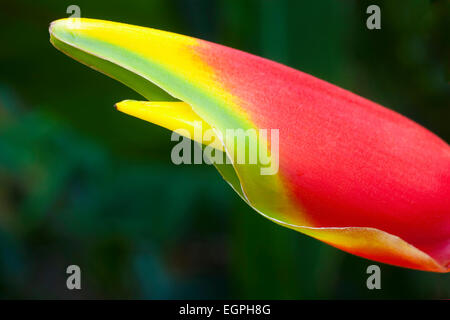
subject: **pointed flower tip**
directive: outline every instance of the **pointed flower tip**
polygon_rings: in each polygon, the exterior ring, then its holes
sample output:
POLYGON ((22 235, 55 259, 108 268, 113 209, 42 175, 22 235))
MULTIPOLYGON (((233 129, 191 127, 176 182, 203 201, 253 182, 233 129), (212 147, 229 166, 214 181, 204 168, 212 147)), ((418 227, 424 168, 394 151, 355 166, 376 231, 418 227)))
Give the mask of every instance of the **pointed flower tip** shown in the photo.
POLYGON ((74 18, 62 18, 64 19, 59 19, 51 22, 49 26, 49 33, 51 36, 55 36, 56 35, 60 32, 64 30, 69 30, 75 26, 75 24, 73 23, 69 23, 70 21, 74 22, 75 21, 74 18))
POLYGON ((115 103, 113 107, 117 110, 123 112, 124 108, 125 108, 131 103, 129 102, 133 102, 133 100, 131 100, 125 99, 127 100, 123 100, 119 102, 115 103))

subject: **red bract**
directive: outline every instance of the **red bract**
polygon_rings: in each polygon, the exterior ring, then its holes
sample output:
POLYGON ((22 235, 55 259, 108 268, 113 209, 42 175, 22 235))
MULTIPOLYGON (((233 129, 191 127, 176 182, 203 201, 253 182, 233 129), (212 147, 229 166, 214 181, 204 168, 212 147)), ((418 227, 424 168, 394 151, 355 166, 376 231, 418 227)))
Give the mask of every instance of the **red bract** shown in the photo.
MULTIPOLYGON (((53 23, 50 31, 54 45, 71 56, 125 83, 150 100, 151 96, 146 89, 152 82, 184 102, 164 103, 164 108, 154 108, 158 103, 125 101, 118 104, 119 110, 175 130, 178 124, 189 128, 194 118, 222 134, 230 128, 279 130, 279 170, 272 176, 260 175, 259 164, 255 166, 233 162, 231 168, 217 167, 224 177, 248 204, 264 216, 281 225, 304 233, 359 256, 395 265, 429 271, 450 272, 450 148, 447 143, 416 123, 392 111, 324 81, 277 63, 230 48, 197 39, 157 30, 98 20, 84 19, 75 20, 65 19, 53 23)), ((234 148, 226 141, 222 142, 227 155, 233 156, 234 148)), ((259 147, 266 147, 265 141, 258 140, 259 147)))

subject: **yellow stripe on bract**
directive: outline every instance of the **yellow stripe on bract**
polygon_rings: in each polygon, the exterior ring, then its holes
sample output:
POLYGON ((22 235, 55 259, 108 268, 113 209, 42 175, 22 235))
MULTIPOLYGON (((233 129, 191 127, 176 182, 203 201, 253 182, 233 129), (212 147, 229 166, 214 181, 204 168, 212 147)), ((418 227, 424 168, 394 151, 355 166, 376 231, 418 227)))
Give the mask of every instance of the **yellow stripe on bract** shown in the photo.
MULTIPOLYGON (((197 39, 186 36, 164 31, 149 28, 92 19, 85 19, 83 18, 79 28, 74 29, 76 33, 79 32, 85 36, 116 45, 124 49, 137 54, 159 65, 168 71, 176 75, 180 78, 187 79, 193 87, 195 87, 213 97, 219 101, 226 101, 225 107, 234 113, 238 113, 242 120, 248 121, 247 117, 240 107, 236 97, 222 87, 222 85, 216 80, 214 69, 207 64, 197 55, 193 49, 200 44, 197 39)), ((60 20, 70 23, 70 19, 60 20)))
MULTIPOLYGON (((227 109, 237 121, 236 123, 244 130, 251 128, 257 129, 248 119, 247 114, 241 109, 239 99, 223 88, 221 83, 216 77, 214 69, 202 60, 195 52, 194 48, 205 44, 196 39, 181 35, 153 29, 122 24, 85 19, 85 28, 82 33, 86 36, 119 46, 121 48, 134 53, 158 65, 179 78, 188 80, 191 87, 214 99, 223 109, 227 109)), ((255 166, 234 164, 235 168, 242 185, 243 190, 251 205, 260 206, 264 201, 263 210, 277 216, 283 215, 290 221, 307 225, 311 225, 303 214, 299 214, 298 208, 290 201, 288 196, 283 193, 277 194, 274 199, 273 190, 284 190, 278 175, 268 176, 261 176, 259 167, 255 166), (258 180, 253 179, 258 173, 258 180), (286 207, 283 211, 279 205, 286 207)), ((224 130, 233 128, 224 128, 224 117, 214 118, 206 107, 212 108, 214 106, 197 106, 189 99, 179 95, 174 96, 188 103, 203 121, 203 123, 209 123, 216 129, 221 130, 221 135, 225 136, 224 130)), ((165 87, 153 79, 167 91, 172 94, 181 93, 181 89, 165 87)), ((230 159, 236 159, 235 149, 227 146, 227 154, 230 159)), ((259 147, 267 149, 268 142, 259 137, 259 147)), ((132 70, 139 74, 141 70, 132 70)))
POLYGON ((365 258, 381 262, 414 269, 438 272, 449 272, 450 269, 441 265, 426 253, 413 246, 399 237, 381 230, 375 228, 357 227, 333 228, 308 228, 284 225, 290 228, 306 234, 340 249, 365 258))
POLYGON ((133 116, 179 133, 184 136, 202 144, 206 144, 219 150, 223 151, 222 143, 216 138, 210 125, 202 120, 192 109, 187 103, 181 102, 154 102, 142 101, 126 100, 116 104, 116 108, 120 111, 133 116), (208 129, 213 138, 213 142, 203 140, 208 129))
MULTIPOLYGON (((241 101, 223 87, 212 66, 203 61, 196 53, 197 49, 208 44, 196 39, 159 30, 105 21, 81 18, 78 24, 66 19, 52 23, 51 34, 60 41, 124 68, 156 84, 173 96, 187 103, 200 118, 224 136, 227 129, 258 129, 241 107, 241 101), (149 63, 148 70, 141 69, 146 66, 142 62, 149 63), (110 45, 111 48, 102 47, 102 44, 110 45)), ((312 225, 292 200, 278 174, 272 175, 260 175, 260 166, 232 163, 242 186, 242 191, 248 201, 258 212, 296 224, 312 225)), ((226 148, 228 159, 236 159, 235 150, 230 143, 226 148)), ((268 142, 259 137, 259 147, 267 150, 268 142)))

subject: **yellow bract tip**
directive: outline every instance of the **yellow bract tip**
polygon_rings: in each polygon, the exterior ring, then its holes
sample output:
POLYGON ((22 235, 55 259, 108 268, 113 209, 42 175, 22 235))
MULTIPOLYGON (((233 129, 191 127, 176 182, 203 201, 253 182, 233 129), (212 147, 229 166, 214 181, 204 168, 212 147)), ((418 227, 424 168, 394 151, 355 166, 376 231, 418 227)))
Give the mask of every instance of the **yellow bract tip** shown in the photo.
POLYGON ((179 132, 180 134, 203 144, 206 143, 214 148, 222 151, 223 149, 222 142, 214 136, 213 141, 203 141, 202 137, 205 137, 205 132, 212 129, 210 125, 197 115, 187 103, 183 102, 153 102, 145 101, 125 100, 116 104, 115 107, 122 112, 155 124, 173 131, 179 132))

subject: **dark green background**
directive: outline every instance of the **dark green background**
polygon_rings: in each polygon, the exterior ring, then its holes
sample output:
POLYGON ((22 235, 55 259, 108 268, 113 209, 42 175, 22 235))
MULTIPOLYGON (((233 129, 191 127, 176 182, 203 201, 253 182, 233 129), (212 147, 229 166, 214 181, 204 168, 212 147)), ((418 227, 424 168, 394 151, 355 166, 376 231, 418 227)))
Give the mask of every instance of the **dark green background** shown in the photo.
MULTIPOLYGON (((113 104, 123 99, 141 97, 119 83, 74 61, 53 48, 49 42, 48 25, 53 20, 68 16, 65 9, 72 4, 80 6, 82 16, 123 22, 162 29, 206 39, 276 60, 350 90, 400 112, 440 135, 446 141, 450 140, 450 118, 448 72, 445 64, 449 59, 449 1, 297 1, 266 0, 90 1, 49 1, 1 0, 0 8, 0 298, 7 298, 267 298, 272 299, 343 298, 450 298, 450 279, 448 275, 408 270, 381 264, 382 290, 369 291, 366 287, 366 269, 372 262, 343 252, 266 220, 244 204, 211 166, 176 166, 170 162, 170 132, 113 110, 113 104), (82 271, 82 291, 66 290, 66 266, 78 264, 82 271), (370 31, 365 27, 367 6, 374 3, 381 5, 382 29, 370 31)), ((155 91, 155 101, 165 95, 155 91)))

